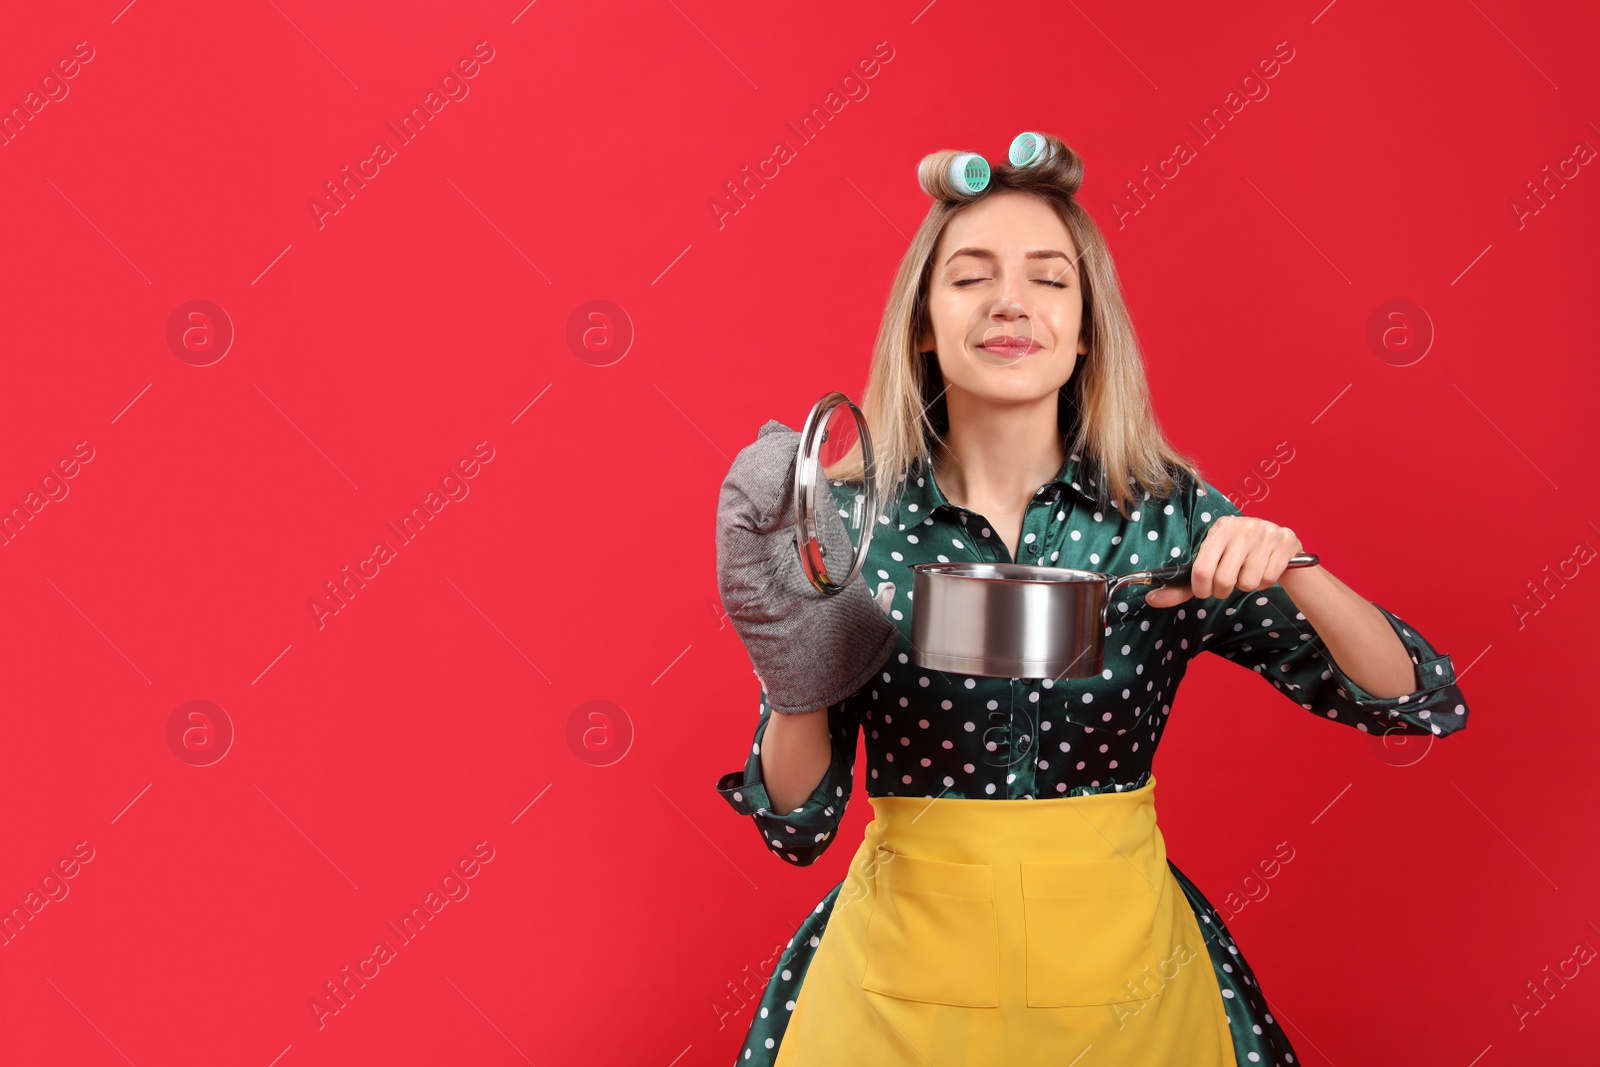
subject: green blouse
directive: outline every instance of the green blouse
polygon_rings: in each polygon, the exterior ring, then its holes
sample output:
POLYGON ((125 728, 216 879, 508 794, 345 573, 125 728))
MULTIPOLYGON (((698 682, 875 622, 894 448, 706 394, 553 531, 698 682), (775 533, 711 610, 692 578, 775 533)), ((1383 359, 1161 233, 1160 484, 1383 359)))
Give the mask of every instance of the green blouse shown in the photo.
MULTIPOLYGON (((752 816, 771 847, 788 862, 808 866, 827 848, 851 791, 858 730, 866 729, 867 794, 1018 799, 1136 788, 1146 782, 1178 685, 1195 655, 1207 650, 1252 669, 1305 710, 1366 732, 1446 735, 1465 727, 1467 711, 1451 662, 1410 625, 1380 606, 1415 663, 1416 689, 1390 699, 1372 696, 1342 672, 1281 586, 1158 609, 1143 604, 1150 585, 1125 586, 1116 597, 1101 676, 1076 680, 986 678, 922 669, 910 662, 912 564, 935 561, 1011 562, 1010 552, 982 516, 949 502, 920 465, 913 470, 894 517, 881 515, 859 580, 895 583, 891 615, 903 633, 878 677, 829 711, 834 747, 832 765, 806 805, 789 813, 772 813, 761 784, 759 747, 770 713, 762 690, 760 720, 744 771, 723 776, 716 787, 739 813, 752 816)), ((1024 513, 1018 561, 1120 574, 1193 558, 1214 520, 1240 511, 1210 484, 1186 478, 1168 503, 1149 498, 1127 515, 1096 501, 1097 483, 1072 454, 1055 480, 1039 488, 1024 513)))
MULTIPOLYGON (((1069 796, 1137 788, 1146 782, 1181 679, 1195 655, 1209 651, 1251 669, 1306 711, 1365 732, 1446 735, 1466 727, 1467 709, 1451 661, 1401 618, 1379 606, 1415 663, 1415 689, 1403 695, 1381 699, 1362 689, 1337 666, 1318 635, 1280 585, 1157 609, 1143 603, 1152 585, 1125 585, 1115 598, 1101 675, 1075 680, 987 678, 920 668, 910 659, 912 564, 936 561, 1012 562, 1008 548, 981 515, 949 502, 922 464, 912 470, 892 511, 879 518, 860 577, 874 591, 885 579, 895 584, 891 614, 902 639, 876 677, 828 711, 832 763, 807 802, 789 812, 774 812, 762 783, 759 749, 771 713, 762 690, 759 718, 744 769, 721 775, 715 787, 736 812, 752 817, 766 844, 786 863, 809 866, 830 846, 852 791, 858 735, 865 730, 867 795, 1016 799, 1069 796)), ((1206 481, 1183 476, 1169 500, 1145 498, 1128 513, 1101 499, 1099 471, 1072 454, 1054 480, 1038 488, 1024 514, 1017 561, 1120 574, 1193 559, 1213 521, 1240 510, 1206 481)), ((781 1030, 786 1001, 777 973, 751 1032, 781 1030)), ((784 972, 795 996, 809 949, 784 972)), ((855 487, 834 482, 834 493, 843 510, 856 496, 855 487)), ((1252 1034, 1249 1048, 1263 1051, 1281 1034, 1274 1024, 1267 1038, 1252 1034)), ((1195 890, 1196 909, 1207 922, 1220 920, 1195 890)), ((1230 941, 1221 958, 1243 965, 1230 941)), ((1223 989, 1239 985, 1240 973, 1230 968, 1223 989)))

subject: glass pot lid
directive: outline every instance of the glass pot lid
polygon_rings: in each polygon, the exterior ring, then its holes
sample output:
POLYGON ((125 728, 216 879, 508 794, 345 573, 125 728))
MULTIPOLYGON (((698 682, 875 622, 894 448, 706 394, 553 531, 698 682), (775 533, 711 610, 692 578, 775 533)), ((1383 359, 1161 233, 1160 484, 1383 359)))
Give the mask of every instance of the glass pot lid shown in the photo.
POLYGON ((801 431, 794 481, 794 510, 797 548, 804 573, 814 587, 830 596, 840 591, 858 576, 866 560, 874 525, 878 521, 879 489, 869 429, 863 413, 845 394, 835 391, 822 396, 814 405, 801 431))

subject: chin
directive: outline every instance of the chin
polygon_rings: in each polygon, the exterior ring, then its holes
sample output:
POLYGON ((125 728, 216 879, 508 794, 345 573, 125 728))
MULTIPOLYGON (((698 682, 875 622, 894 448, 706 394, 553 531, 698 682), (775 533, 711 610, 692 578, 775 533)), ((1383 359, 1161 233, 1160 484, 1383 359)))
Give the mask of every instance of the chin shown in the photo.
POLYGON ((977 398, 998 403, 1019 403, 1035 401, 1055 393, 1059 387, 1053 376, 1048 376, 1023 368, 994 368, 984 367, 974 381, 958 384, 967 392, 977 398))

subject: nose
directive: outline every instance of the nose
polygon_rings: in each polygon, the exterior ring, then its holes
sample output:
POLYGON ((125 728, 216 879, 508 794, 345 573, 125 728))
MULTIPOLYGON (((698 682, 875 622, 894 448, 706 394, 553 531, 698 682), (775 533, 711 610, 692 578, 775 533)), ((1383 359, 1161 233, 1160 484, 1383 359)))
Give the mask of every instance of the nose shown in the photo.
POLYGON ((994 299, 987 311, 990 321, 998 323, 1008 323, 1018 319, 1026 319, 1028 316, 1026 308, 1007 285, 999 296, 994 299))
POLYGON ((1024 306, 1009 291, 1007 286, 1001 294, 995 297, 985 309, 982 332, 984 341, 996 335, 1032 336, 1033 332, 1031 321, 1024 306))
POLYGON ((1026 296, 1026 282, 1021 274, 1008 270, 1002 270, 1000 274, 1000 290, 989 312, 991 317, 999 321, 1010 321, 1019 317, 1026 317, 1027 313, 1024 301, 1026 296))

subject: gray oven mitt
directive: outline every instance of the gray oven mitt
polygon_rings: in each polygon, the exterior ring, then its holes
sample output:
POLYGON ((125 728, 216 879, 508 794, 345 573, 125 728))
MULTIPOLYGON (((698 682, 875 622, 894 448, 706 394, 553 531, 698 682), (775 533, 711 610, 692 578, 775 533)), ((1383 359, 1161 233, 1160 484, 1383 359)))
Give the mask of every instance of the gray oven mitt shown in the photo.
MULTIPOLYGON (((876 601, 860 576, 834 595, 816 590, 803 572, 795 543, 793 485, 801 434, 775 419, 762 426, 755 441, 738 452, 720 489, 717 520, 718 589, 724 607, 745 646, 774 713, 795 714, 833 705, 861 688, 890 655, 901 632, 886 614, 894 586, 883 582, 876 601)), ((824 544, 848 543, 837 508, 831 500, 818 509, 817 524, 831 526, 827 535, 818 530, 824 544)))

